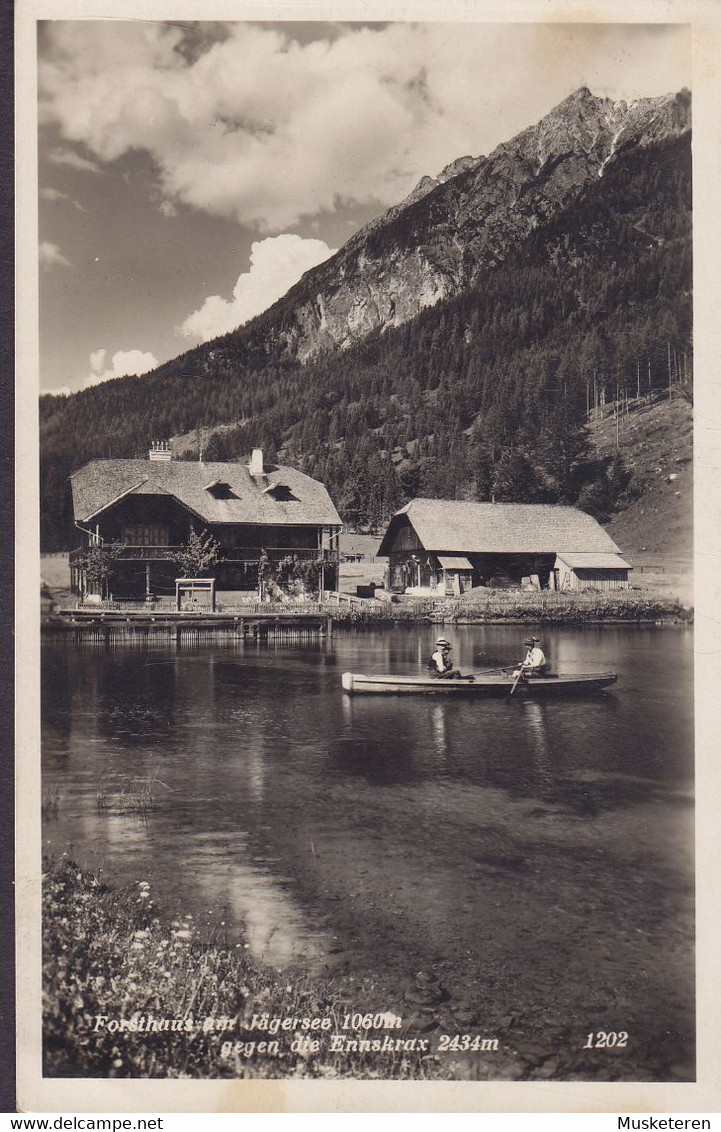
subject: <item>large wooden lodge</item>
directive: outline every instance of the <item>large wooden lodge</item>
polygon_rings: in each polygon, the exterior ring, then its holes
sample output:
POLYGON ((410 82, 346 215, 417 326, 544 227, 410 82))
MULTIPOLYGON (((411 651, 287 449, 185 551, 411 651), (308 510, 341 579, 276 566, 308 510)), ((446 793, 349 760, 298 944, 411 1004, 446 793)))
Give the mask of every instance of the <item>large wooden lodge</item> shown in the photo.
POLYGON ((564 590, 627 588, 630 568, 614 542, 595 519, 573 507, 545 504, 483 503, 415 498, 392 517, 377 554, 389 557, 389 587, 396 592, 459 594, 477 586, 509 588, 524 586, 564 590))
POLYGON ((75 524, 82 535, 82 546, 70 554, 72 589, 84 597, 100 586, 88 577, 83 562, 89 546, 113 546, 112 574, 106 587, 114 599, 137 600, 175 594, 179 569, 175 555, 187 545, 192 533, 212 536, 220 548, 220 559, 213 568, 216 590, 259 590, 259 563, 263 552, 272 563, 291 556, 322 563, 322 589, 337 590, 341 520, 323 484, 294 469, 264 464, 262 451, 255 448, 249 462, 225 463, 174 460, 168 443, 155 443, 146 459, 103 459, 90 462, 70 477, 75 524))

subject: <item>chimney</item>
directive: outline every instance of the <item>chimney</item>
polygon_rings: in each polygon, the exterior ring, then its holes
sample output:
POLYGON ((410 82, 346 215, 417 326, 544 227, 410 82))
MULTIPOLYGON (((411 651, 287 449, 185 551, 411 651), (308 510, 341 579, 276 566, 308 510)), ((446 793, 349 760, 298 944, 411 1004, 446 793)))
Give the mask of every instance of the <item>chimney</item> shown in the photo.
POLYGON ((156 462, 169 462, 172 458, 172 453, 171 446, 169 441, 156 441, 154 440, 149 451, 149 460, 156 462))
POLYGON ((255 477, 264 475, 263 453, 261 448, 253 448, 249 465, 249 471, 251 475, 255 477))

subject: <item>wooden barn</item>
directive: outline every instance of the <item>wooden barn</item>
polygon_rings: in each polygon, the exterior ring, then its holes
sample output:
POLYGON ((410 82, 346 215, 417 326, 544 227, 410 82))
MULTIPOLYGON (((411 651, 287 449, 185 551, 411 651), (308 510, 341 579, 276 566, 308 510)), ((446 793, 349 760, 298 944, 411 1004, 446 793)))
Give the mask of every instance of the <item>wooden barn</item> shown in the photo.
POLYGON ((82 545, 70 554, 71 580, 74 591, 86 596, 102 588, 87 569, 87 551, 94 546, 112 548, 112 572, 103 589, 114 598, 135 600, 175 594, 179 568, 176 556, 194 536, 210 535, 219 546, 219 559, 212 569, 216 590, 258 590, 260 560, 264 554, 272 564, 291 558, 322 563, 321 586, 327 590, 337 590, 341 520, 323 484, 294 469, 264 464, 262 451, 255 448, 249 463, 211 463, 172 460, 169 444, 154 444, 147 459, 105 459, 92 461, 70 477, 75 525, 82 533, 82 545))
POLYGON ((415 499, 393 515, 377 553, 389 558, 389 584, 394 591, 458 595, 475 586, 510 588, 523 586, 556 589, 627 589, 630 566, 621 556, 620 550, 594 518, 572 507, 546 504, 482 503, 447 500, 415 499))
POLYGON ((554 566, 554 573, 558 581, 557 588, 565 590, 578 590, 591 588, 608 590, 627 588, 630 566, 616 553, 563 552, 557 556, 554 566))

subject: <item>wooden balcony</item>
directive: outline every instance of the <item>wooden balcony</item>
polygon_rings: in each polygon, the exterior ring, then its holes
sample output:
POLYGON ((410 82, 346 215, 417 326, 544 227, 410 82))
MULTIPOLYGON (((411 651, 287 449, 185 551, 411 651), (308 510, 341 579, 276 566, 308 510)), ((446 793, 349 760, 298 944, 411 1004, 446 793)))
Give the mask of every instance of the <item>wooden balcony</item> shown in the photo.
MULTIPOLYGON (((244 547, 220 548, 219 563, 237 563, 254 564, 258 562, 264 550, 270 560, 276 562, 284 558, 294 556, 302 560, 311 561, 322 560, 327 563, 337 565, 341 557, 337 549, 323 549, 303 547, 257 547, 244 547)), ((187 549, 181 545, 143 546, 104 544, 106 549, 118 551, 114 560, 118 562, 139 561, 143 562, 162 561, 172 561, 176 555, 187 549)), ((80 548, 69 552, 70 567, 77 566, 85 551, 80 548)))

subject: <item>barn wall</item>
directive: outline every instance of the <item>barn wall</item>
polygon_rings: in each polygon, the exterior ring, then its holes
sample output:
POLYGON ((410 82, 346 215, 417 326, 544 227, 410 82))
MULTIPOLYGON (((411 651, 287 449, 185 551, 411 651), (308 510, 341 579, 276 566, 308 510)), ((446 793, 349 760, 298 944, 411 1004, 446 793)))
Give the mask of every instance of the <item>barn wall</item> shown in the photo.
POLYGON ((403 551, 413 551, 422 550, 423 546, 415 530, 405 517, 395 535, 390 551, 390 556, 403 551))
POLYGON ((610 569, 586 569, 578 568, 570 573, 570 584, 567 588, 575 590, 595 589, 608 591, 628 588, 628 571, 621 569, 616 570, 610 569))

